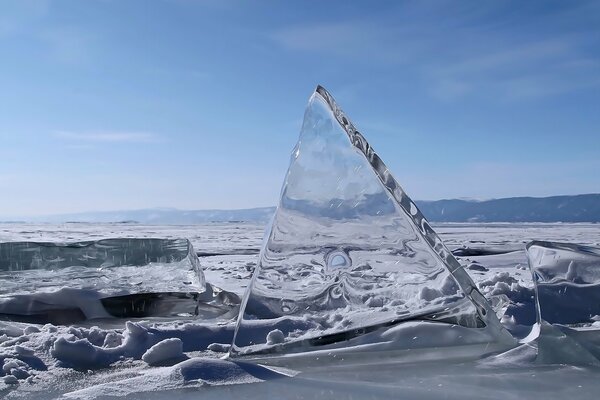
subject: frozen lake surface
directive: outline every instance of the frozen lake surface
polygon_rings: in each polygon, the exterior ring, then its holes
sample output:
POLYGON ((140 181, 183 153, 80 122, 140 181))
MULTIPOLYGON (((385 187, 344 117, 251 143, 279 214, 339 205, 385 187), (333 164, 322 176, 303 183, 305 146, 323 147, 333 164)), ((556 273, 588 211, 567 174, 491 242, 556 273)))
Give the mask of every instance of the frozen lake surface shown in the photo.
MULTIPOLYGON (((182 321, 121 323, 109 327, 36 325, 0 321, 0 357, 5 375, 18 376, 17 384, 10 379, 0 380, 0 396, 7 399, 84 398, 88 399, 118 397, 163 399, 211 398, 370 399, 405 398, 458 399, 470 398, 493 399, 532 398, 558 399, 571 398, 582 399, 595 398, 600 387, 600 367, 576 362, 534 363, 535 349, 524 345, 514 351, 481 359, 462 346, 456 346, 454 350, 424 350, 395 353, 363 353, 359 359, 293 361, 283 370, 273 370, 246 364, 218 360, 232 341, 233 320, 224 318, 208 326, 188 319, 182 321), (169 337, 173 340, 156 344, 169 337)), ((433 227, 464 266, 483 294, 489 297, 504 294, 510 302, 501 323, 519 340, 528 334, 535 320, 532 278, 527 266, 525 244, 532 240, 555 241, 600 246, 600 224, 440 224, 433 227)), ((189 226, 156 226, 132 224, 41 224, 0 224, 0 241, 72 242, 116 238, 188 238, 199 255, 206 281, 216 287, 242 295, 249 282, 263 236, 264 226, 245 223, 218 223, 189 226)), ((430 332, 418 324, 413 327, 415 341, 423 340, 430 332)), ((272 327, 257 327, 260 332, 269 333, 272 327)))

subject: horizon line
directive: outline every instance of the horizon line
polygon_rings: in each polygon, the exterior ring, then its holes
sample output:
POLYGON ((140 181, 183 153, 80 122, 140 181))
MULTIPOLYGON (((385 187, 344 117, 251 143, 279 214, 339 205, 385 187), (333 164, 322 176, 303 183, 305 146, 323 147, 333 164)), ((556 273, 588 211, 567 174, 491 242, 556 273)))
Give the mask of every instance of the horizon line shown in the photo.
MULTIPOLYGON (((269 209, 274 209, 278 205, 270 205, 266 206, 258 206, 239 208, 189 208, 191 209, 164 206, 143 208, 116 209, 110 210, 94 210, 80 211, 37 214, 6 216, 0 216, 0 221, 5 222, 15 220, 21 220, 25 218, 34 218, 55 217, 85 214, 116 213, 125 212, 148 211, 167 211, 190 212, 222 212, 239 211, 269 209)), ((455 201, 478 202, 483 202, 510 199, 543 199, 561 197, 571 197, 595 195, 600 195, 600 192, 596 193, 590 193, 568 194, 544 196, 517 196, 494 198, 489 198, 481 199, 465 197, 453 198, 445 198, 433 200, 420 199, 414 202, 426 202, 455 201)))

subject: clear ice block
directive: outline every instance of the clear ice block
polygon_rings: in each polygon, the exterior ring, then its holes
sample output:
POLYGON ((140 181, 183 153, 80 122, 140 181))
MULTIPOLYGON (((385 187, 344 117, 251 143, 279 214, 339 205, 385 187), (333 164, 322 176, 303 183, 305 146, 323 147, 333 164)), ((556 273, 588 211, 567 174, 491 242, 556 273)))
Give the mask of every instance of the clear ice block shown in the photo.
POLYGON ((230 355, 286 353, 318 349, 353 339, 408 321, 432 321, 491 331, 499 337, 505 335, 492 308, 480 293, 468 275, 437 235, 412 200, 407 196, 378 155, 353 125, 324 88, 319 86, 309 101, 299 139, 293 151, 277 209, 270 226, 267 230, 257 266, 243 300, 230 355), (254 328, 276 323, 278 329, 264 336, 256 336, 254 328), (298 328, 300 320, 306 328, 298 328))
POLYGON ((227 311, 211 300, 219 293, 204 282, 204 276, 192 244, 186 239, 145 239, 112 239, 60 244, 52 243, 12 242, 0 243, 0 319, 40 323, 74 323, 91 319, 114 318, 146 318, 150 317, 173 318, 223 314, 227 311))
POLYGON ((537 295, 537 306, 538 324, 543 320, 549 323, 556 323, 565 325, 582 326, 589 325, 600 320, 600 248, 573 244, 537 241, 533 241, 526 246, 529 265, 532 273, 537 295))

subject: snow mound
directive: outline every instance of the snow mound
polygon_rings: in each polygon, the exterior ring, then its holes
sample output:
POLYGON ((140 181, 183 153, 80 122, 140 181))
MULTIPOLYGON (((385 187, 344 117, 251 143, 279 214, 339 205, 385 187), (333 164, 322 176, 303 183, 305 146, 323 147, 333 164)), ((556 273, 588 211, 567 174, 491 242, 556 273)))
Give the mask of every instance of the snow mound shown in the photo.
POLYGON ((166 367, 149 370, 135 377, 102 384, 65 394, 64 397, 74 399, 89 400, 113 396, 121 397, 137 393, 174 390, 182 387, 207 386, 205 385, 216 386, 255 383, 294 376, 296 372, 288 370, 270 368, 256 364, 216 359, 202 358, 193 358, 170 367, 166 367))
POLYGON ((142 360, 151 366, 156 366, 174 364, 184 359, 187 359, 183 352, 183 344, 181 339, 175 338, 166 339, 156 344, 146 351, 142 356, 142 360))

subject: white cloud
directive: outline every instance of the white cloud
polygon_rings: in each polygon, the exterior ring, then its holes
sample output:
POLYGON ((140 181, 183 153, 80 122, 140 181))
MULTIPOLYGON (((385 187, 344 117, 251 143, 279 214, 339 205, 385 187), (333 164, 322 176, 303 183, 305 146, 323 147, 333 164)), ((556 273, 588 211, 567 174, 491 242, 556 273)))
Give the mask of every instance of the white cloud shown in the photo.
POLYGON ((81 132, 59 131, 54 133, 54 136, 65 141, 91 143, 152 143, 161 141, 162 137, 154 133, 140 132, 122 132, 110 131, 88 132, 81 132))

